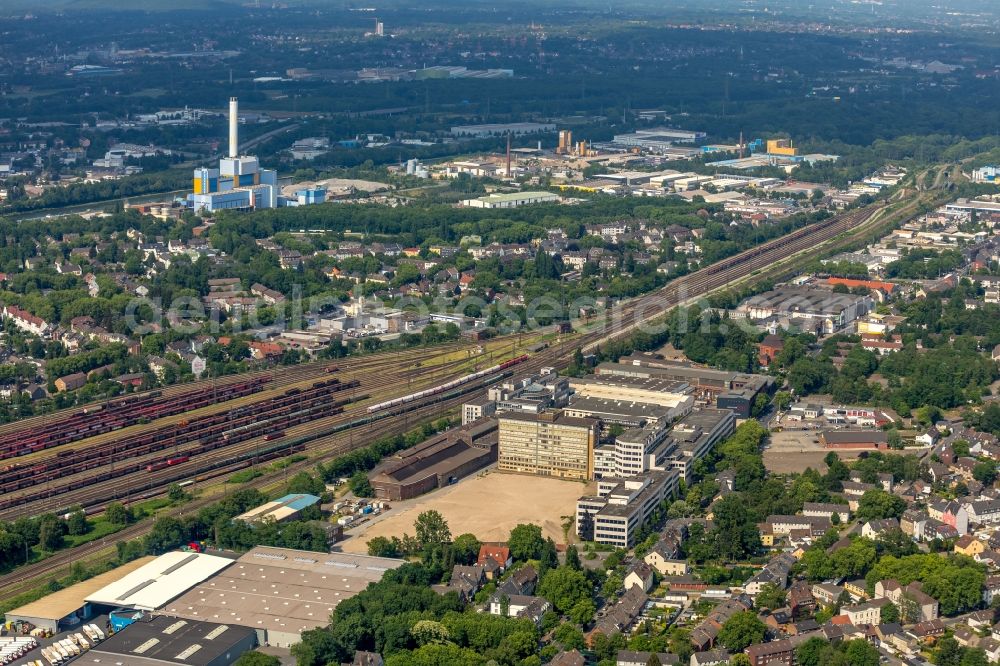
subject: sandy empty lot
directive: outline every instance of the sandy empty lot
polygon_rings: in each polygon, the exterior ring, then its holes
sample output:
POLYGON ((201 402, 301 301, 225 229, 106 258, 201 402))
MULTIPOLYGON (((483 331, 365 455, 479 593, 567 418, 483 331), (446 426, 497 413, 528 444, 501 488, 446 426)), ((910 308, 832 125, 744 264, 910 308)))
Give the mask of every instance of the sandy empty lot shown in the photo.
POLYGON ((467 479, 455 485, 444 488, 407 502, 398 503, 381 519, 352 530, 348 539, 338 544, 344 552, 367 553, 367 541, 376 536, 401 536, 405 533, 414 534, 413 523, 419 513, 432 509, 440 512, 447 522, 453 536, 465 533, 475 534, 481 541, 505 541, 512 528, 521 523, 533 523, 542 527, 543 535, 559 543, 563 542, 562 516, 573 515, 578 497, 596 490, 591 486, 576 482, 537 477, 503 474, 492 471, 479 477, 467 479))

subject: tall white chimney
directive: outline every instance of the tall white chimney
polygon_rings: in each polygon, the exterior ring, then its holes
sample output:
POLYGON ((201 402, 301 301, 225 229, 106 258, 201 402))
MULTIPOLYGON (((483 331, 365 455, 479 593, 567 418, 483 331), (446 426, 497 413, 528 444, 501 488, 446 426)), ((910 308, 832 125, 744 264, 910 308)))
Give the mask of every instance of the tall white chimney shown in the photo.
POLYGON ((234 158, 238 157, 238 102, 236 97, 231 97, 229 108, 229 157, 234 158))

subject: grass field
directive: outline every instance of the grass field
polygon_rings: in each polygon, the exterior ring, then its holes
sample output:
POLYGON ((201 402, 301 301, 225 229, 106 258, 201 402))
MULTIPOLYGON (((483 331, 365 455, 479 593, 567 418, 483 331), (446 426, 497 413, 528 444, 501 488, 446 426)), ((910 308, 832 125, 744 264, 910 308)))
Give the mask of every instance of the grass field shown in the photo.
POLYGON ((561 543, 565 541, 562 527, 563 517, 572 515, 575 511, 576 499, 594 489, 580 482, 490 472, 409 501, 395 504, 385 516, 351 530, 349 538, 339 544, 345 552, 367 553, 367 541, 376 536, 401 536, 405 533, 414 534, 413 523, 419 513, 429 510, 439 511, 448 523, 453 536, 470 532, 483 541, 505 541, 512 528, 521 523, 533 523, 542 527, 543 535, 561 543))

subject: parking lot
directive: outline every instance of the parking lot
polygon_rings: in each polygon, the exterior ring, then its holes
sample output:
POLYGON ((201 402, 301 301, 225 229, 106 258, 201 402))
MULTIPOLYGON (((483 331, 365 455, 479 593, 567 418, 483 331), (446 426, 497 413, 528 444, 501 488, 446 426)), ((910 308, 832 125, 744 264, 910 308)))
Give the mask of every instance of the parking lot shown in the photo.
MULTIPOLYGON (((778 432, 772 432, 763 454, 764 465, 769 471, 775 473, 801 472, 808 467, 825 471, 823 459, 831 451, 822 447, 819 440, 820 429, 788 430, 778 432)), ((837 452, 841 459, 855 459, 860 451, 841 450, 837 452)))
MULTIPOLYGON (((41 660, 46 664, 50 663, 43 658, 41 648, 50 646, 54 643, 67 638, 76 633, 82 633, 88 642, 92 642, 83 631, 83 624, 95 624, 104 631, 106 635, 110 635, 110 629, 108 626, 108 616, 105 614, 96 616, 70 629, 46 638, 37 638, 39 647, 33 650, 23 658, 16 661, 12 662, 12 666, 25 666, 37 660, 41 660)), ((71 659, 63 662, 64 664, 68 664, 75 660, 71 659)))

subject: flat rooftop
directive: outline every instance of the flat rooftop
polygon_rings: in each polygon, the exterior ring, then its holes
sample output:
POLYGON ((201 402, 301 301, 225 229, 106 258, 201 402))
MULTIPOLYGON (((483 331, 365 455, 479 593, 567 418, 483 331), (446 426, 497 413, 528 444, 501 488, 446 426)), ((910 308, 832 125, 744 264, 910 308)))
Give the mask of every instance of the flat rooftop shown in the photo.
POLYGON ((145 556, 88 579, 47 595, 41 599, 12 610, 7 613, 8 617, 14 616, 29 618, 37 618, 58 621, 84 606, 88 597, 105 587, 155 560, 155 556, 145 556))
POLYGON ((505 421, 518 421, 534 423, 553 424, 560 426, 586 428, 591 428, 597 424, 597 420, 589 418, 570 417, 562 413, 554 414, 547 412, 538 414, 511 412, 507 412, 498 416, 498 421, 501 425, 505 421))
POLYGON ((773 310, 800 313, 808 312, 828 314, 838 314, 843 310, 859 302, 863 301, 865 297, 852 294, 844 294, 822 289, 785 288, 770 291, 750 297, 739 308, 765 308, 773 310))
POLYGON ((179 598, 165 605, 161 611, 175 616, 292 633, 297 633, 329 624, 330 615, 339 603, 356 595, 371 583, 379 581, 387 571, 402 566, 404 560, 343 553, 324 553, 258 546, 242 556, 231 566, 199 584, 179 598))
POLYGON ((161 556, 87 596, 86 601, 107 606, 152 610, 160 607, 197 584, 233 564, 231 559, 199 553, 171 552, 161 556))
POLYGON ((579 412, 587 412, 594 415, 616 415, 649 419, 658 419, 668 416, 673 409, 659 404, 644 402, 624 400, 619 400, 582 396, 573 398, 566 409, 579 412))
POLYGON ((690 384, 684 381, 657 377, 637 377, 606 375, 574 378, 569 379, 570 386, 578 391, 585 391, 590 386, 603 386, 628 388, 654 392, 685 394, 692 392, 692 388, 690 384))
POLYGON ((154 616, 148 621, 142 620, 133 623, 76 659, 73 663, 133 666, 149 666, 167 664, 184 664, 192 666, 208 666, 225 658, 239 644, 251 645, 256 642, 253 630, 245 627, 196 621, 164 616, 154 616))

